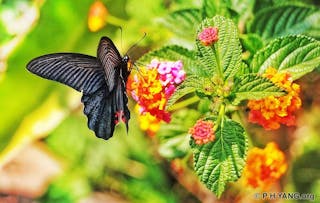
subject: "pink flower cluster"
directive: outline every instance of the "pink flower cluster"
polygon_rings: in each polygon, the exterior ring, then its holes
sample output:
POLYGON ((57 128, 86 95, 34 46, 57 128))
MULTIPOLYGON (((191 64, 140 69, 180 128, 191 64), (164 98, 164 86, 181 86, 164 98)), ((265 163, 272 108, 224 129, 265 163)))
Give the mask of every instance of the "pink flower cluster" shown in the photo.
POLYGON ((195 141, 196 144, 200 145, 205 144, 214 140, 215 138, 214 129, 213 131, 214 124, 211 120, 207 120, 207 121, 201 119, 196 122, 196 123, 193 127, 189 129, 189 132, 195 141))
POLYGON ((159 74, 160 83, 164 88, 166 97, 168 98, 174 93, 176 89, 176 85, 180 84, 185 79, 186 75, 185 71, 182 69, 183 65, 181 61, 167 61, 161 62, 154 58, 148 66, 148 68, 156 68, 159 74))
POLYGON ((198 38, 204 46, 210 46, 217 41, 218 41, 218 28, 216 27, 206 27, 208 28, 204 28, 200 34, 199 32, 198 38))

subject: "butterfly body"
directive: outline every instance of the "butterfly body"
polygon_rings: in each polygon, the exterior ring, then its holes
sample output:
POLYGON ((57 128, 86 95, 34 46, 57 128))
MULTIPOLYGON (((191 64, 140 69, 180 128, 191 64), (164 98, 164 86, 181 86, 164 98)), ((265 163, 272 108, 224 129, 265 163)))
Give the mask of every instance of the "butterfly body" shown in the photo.
POLYGON ((88 127, 95 132, 95 135, 106 140, 113 136, 115 125, 121 121, 124 121, 128 130, 128 122, 130 118, 130 112, 127 106, 128 100, 126 93, 126 84, 130 71, 130 64, 128 55, 121 57, 119 52, 109 37, 102 37, 99 44, 96 57, 75 53, 58 53, 50 54, 38 57, 30 61, 26 67, 29 71, 41 77, 59 82, 69 86, 83 93, 81 101, 84 105, 84 113, 88 118, 88 127))

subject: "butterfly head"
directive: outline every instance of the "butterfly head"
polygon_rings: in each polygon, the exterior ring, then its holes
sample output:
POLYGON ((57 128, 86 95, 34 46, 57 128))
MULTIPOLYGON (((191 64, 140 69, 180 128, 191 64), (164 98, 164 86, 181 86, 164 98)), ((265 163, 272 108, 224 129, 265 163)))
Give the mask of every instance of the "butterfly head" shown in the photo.
POLYGON ((131 60, 128 55, 125 55, 122 60, 123 60, 124 63, 127 64, 127 71, 130 72, 131 72, 133 65, 132 61, 131 60))

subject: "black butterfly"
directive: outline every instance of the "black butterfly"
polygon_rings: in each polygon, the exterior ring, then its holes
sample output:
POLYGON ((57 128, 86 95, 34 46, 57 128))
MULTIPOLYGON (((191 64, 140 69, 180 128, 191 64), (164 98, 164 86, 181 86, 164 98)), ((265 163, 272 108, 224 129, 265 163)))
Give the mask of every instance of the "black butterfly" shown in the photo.
POLYGON ((50 54, 38 57, 32 60, 28 63, 27 68, 30 72, 47 79, 54 80, 67 85, 83 93, 81 101, 84 105, 84 112, 88 118, 88 127, 95 132, 96 136, 107 140, 113 136, 115 125, 121 120, 125 123, 128 131, 128 122, 130 118, 130 112, 127 106, 128 100, 126 93, 126 84, 131 68, 130 58, 126 55, 122 58, 119 52, 112 41, 107 37, 102 37, 98 46, 97 57, 90 56, 76 53, 58 53, 50 54))

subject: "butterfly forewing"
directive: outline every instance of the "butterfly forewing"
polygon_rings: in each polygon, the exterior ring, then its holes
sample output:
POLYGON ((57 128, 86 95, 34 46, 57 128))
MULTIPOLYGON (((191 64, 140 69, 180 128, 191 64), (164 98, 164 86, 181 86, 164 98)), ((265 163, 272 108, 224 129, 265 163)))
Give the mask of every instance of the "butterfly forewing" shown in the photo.
POLYGON ((117 77, 120 77, 117 75, 116 77, 116 68, 119 67, 122 62, 122 58, 119 52, 112 41, 107 37, 102 37, 99 44, 97 54, 98 58, 100 61, 103 67, 105 73, 105 77, 106 81, 109 91, 113 90, 116 84, 117 77))
POLYGON ((55 54, 50 54, 38 57, 29 62, 27 66, 28 70, 33 73, 47 79, 54 80, 67 85, 79 91, 83 91, 83 93, 88 94, 92 93, 102 86, 105 86, 105 82, 103 70, 97 58, 90 56, 81 54, 69 53, 57 53, 55 54))

